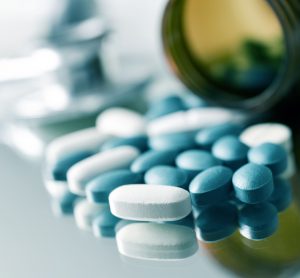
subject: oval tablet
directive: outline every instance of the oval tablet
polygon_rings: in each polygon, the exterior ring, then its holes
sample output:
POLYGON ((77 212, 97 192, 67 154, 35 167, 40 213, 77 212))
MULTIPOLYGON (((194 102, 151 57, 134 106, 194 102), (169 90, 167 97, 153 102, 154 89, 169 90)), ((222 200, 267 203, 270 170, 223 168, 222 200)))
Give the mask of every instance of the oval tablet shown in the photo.
POLYGON ((196 147, 195 138, 195 133, 193 132, 181 132, 183 133, 178 133, 164 134, 156 136, 151 136, 149 139, 149 145, 152 149, 157 150, 182 150, 191 149, 195 147, 196 147))
POLYGON ((188 174, 184 171, 180 169, 174 167, 168 166, 156 166, 148 170, 145 174, 144 179, 147 184, 160 185, 165 185, 183 187, 183 188, 187 187, 189 180, 188 174))
POLYGON ((92 154, 97 152, 104 141, 108 139, 108 136, 101 133, 94 128, 87 128, 71 133, 65 135, 57 138, 50 143, 47 147, 46 152, 46 161, 48 165, 53 165, 71 155, 74 155, 80 153, 88 153, 92 154))
POLYGON ((87 198, 90 202, 101 203, 107 203, 109 194, 116 188, 123 185, 130 184, 137 184, 143 182, 143 175, 136 173, 132 173, 131 171, 123 169, 124 170, 117 170, 111 171, 101 174, 93 179, 87 184, 86 189, 86 194, 87 198))
POLYGON ((142 152, 146 151, 148 148, 148 137, 146 136, 140 135, 142 136, 137 136, 125 138, 113 138, 105 142, 101 147, 101 149, 102 151, 114 148, 121 146, 132 146, 138 149, 142 152))
POLYGON ((288 163, 288 158, 287 154, 285 150, 282 146, 271 143, 264 143, 260 145, 251 149, 248 153, 248 158, 250 162, 266 166, 267 167, 271 170, 274 176, 280 175, 281 174, 287 169, 288 163))
POLYGON ((206 149, 210 149, 215 142, 224 136, 229 135, 237 135, 242 131, 241 126, 235 124, 229 123, 225 124, 224 124, 206 128, 198 132, 195 138, 196 143, 200 146, 206 149))
POLYGON ((216 158, 212 156, 209 152, 200 150, 190 150, 183 152, 177 156, 176 161, 176 165, 180 168, 185 170, 189 173, 191 177, 193 177, 199 173, 211 167, 221 165, 221 162, 216 158))
POLYGON ((101 113, 98 117, 96 121, 96 125, 98 130, 103 133, 109 135, 120 137, 129 137, 141 135, 145 134, 145 122, 143 116, 138 113, 128 109, 122 108, 110 108, 101 113))
POLYGON ((221 204, 207 207, 200 211, 195 223, 196 231, 197 238, 200 240, 210 242, 217 241, 225 238, 233 234, 237 230, 238 226, 237 214, 238 212, 237 208, 234 205, 227 203, 221 204))
POLYGON ((158 165, 175 165, 175 159, 178 154, 178 151, 171 150, 167 151, 160 151, 150 150, 142 154, 135 160, 134 161, 131 166, 131 171, 137 173, 141 173, 145 172, 151 168, 158 165))
POLYGON ((75 221, 78 227, 79 228, 85 230, 91 230, 92 228, 92 224, 95 218, 108 208, 108 204, 96 204, 88 202, 86 199, 82 199, 75 204, 74 211, 74 215, 75 221))
POLYGON ((215 166, 203 171, 194 178, 190 184, 189 189, 191 196, 192 204, 195 206, 203 206, 215 204, 222 201, 229 199, 232 191, 232 177, 233 173, 231 169, 223 166, 215 166))
POLYGON ((102 152, 83 160, 71 167, 67 173, 67 177, 69 188, 71 192, 78 195, 85 196, 85 188, 88 182, 99 175, 99 174, 113 170, 125 168, 129 167, 132 162, 138 157, 139 153, 138 149, 128 146, 122 146, 102 152))
POLYGON ((182 100, 179 96, 173 95, 175 96, 169 96, 160 100, 156 101, 155 102, 151 104, 150 108, 145 115, 145 116, 148 120, 152 120, 168 114, 180 111, 182 111, 186 110, 186 106, 182 100))
POLYGON ((290 152, 293 146, 292 141, 292 133, 291 129, 287 126, 282 124, 276 123, 262 123, 264 124, 259 124, 251 126, 246 129, 241 133, 240 138, 241 141, 250 147, 255 147, 264 143, 272 143, 280 145, 288 152, 290 152))
POLYGON ((249 239, 256 240, 260 240, 270 236, 277 230, 278 224, 278 217, 276 208, 272 204, 268 203, 260 203, 262 204, 251 205, 247 205, 242 208, 239 212, 238 216, 241 235, 249 239))
POLYGON ((237 198, 241 201, 245 203, 252 204, 256 204, 267 200, 273 191, 273 177, 271 171, 266 167, 262 165, 252 164, 254 163, 248 163, 235 172, 232 179, 235 192, 237 198))
POLYGON ((126 226, 119 230, 116 235, 117 246, 120 253, 125 256, 141 259, 158 260, 174 260, 183 259, 193 255, 197 252, 198 246, 194 232, 191 228, 177 225, 153 223, 134 223, 126 226))
POLYGON ((119 187, 112 192, 109 196, 109 201, 111 212, 116 216, 122 219, 144 221, 173 221, 181 219, 187 216, 191 211, 191 205, 189 193, 184 189, 172 186, 158 185, 127 185, 119 187))
POLYGON ((212 147, 212 154, 217 158, 222 161, 225 165, 235 170, 247 163, 248 146, 242 143, 238 138, 238 137, 232 135, 228 135, 221 138, 214 143, 212 147))

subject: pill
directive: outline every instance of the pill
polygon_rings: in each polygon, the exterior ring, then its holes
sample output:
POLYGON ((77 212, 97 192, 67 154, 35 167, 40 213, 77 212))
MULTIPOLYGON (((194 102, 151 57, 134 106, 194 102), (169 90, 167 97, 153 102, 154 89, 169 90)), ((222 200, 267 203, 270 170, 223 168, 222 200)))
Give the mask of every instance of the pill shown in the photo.
POLYGON ((120 169, 124 168, 128 168, 135 159, 139 156, 139 152, 136 148, 129 146, 122 146, 102 152, 83 160, 71 167, 67 173, 67 178, 70 191, 75 194, 82 196, 85 196, 85 188, 87 183, 100 174, 108 171, 120 169))
POLYGON ((293 146, 292 141, 292 133, 291 129, 287 126, 282 124, 276 123, 264 123, 251 126, 246 129, 241 133, 240 138, 241 141, 246 144, 250 147, 255 147, 264 143, 272 143, 280 145, 288 152, 290 152, 293 146))
POLYGON ((146 151, 148 148, 148 137, 143 135, 139 135, 141 136, 137 136, 125 138, 113 138, 107 141, 101 146, 101 151, 106 150, 114 148, 121 146, 131 146, 135 147, 141 151, 142 152, 146 151))
POLYGON ((120 253, 125 256, 139 259, 156 260, 175 260, 184 259, 191 256, 197 252, 198 246, 194 232, 191 228, 183 226, 161 223, 135 223, 126 226, 119 230, 116 235, 117 246, 120 253))
POLYGON ((270 236, 277 230, 278 224, 278 217, 276 208, 272 204, 268 203, 260 203, 262 204, 248 205, 244 206, 238 213, 239 224, 239 228, 240 234, 246 238, 253 240, 261 240, 270 236))
POLYGON ((122 108, 110 108, 101 113, 98 117, 96 121, 96 125, 98 130, 103 133, 109 135, 120 137, 129 137, 141 135, 145 134, 145 121, 142 115, 138 113, 128 109, 122 108))
POLYGON ((235 170, 239 168, 248 162, 247 159, 248 150, 249 150, 248 146, 241 142, 240 141, 238 137, 232 135, 228 135, 221 138, 214 143, 212 147, 212 154, 217 158, 223 162, 223 164, 235 170))
POLYGON ((282 146, 271 143, 263 143, 263 144, 256 146, 258 147, 253 147, 248 153, 248 158, 250 162, 266 166, 267 167, 271 170, 274 176, 276 176, 282 174, 287 168, 288 159, 287 154, 285 150, 282 146))
POLYGON ((134 173, 133 174, 130 170, 123 169, 117 170, 107 172, 99 175, 87 183, 86 189, 86 193, 87 199, 91 202, 99 203, 103 203, 108 202, 108 197, 111 192, 116 188, 122 185, 131 184, 138 184, 143 182, 143 178, 142 174, 134 173))
POLYGON ((152 168, 146 172, 144 177, 145 183, 149 184, 160 185, 165 185, 183 187, 183 188, 187 187, 189 180, 188 174, 184 171, 180 169, 171 166, 167 166, 161 165, 163 166, 156 166, 152 168))
POLYGON ((157 150, 182 150, 191 149, 195 147, 196 147, 195 137, 195 133, 193 132, 180 132, 182 133, 161 134, 163 135, 151 136, 149 139, 149 145, 152 149, 157 150))
POLYGON ((219 125, 211 127, 210 127, 203 129, 196 134, 195 140, 198 145, 206 149, 210 149, 215 142, 222 137, 228 135, 238 135, 241 131, 241 126, 236 124, 228 123, 226 124, 219 125))
POLYGON ((210 154, 209 152, 201 150, 189 150, 184 152, 183 152, 177 156, 176 161, 176 165, 180 168, 186 170, 188 174, 189 172, 190 177, 193 177, 203 171, 211 167, 221 165, 221 162, 210 154))
POLYGON ((281 178, 288 179, 292 178, 296 173, 296 164, 294 154, 291 153, 289 154, 288 155, 287 167, 286 169, 280 176, 281 178))
POLYGON ((170 166, 175 165, 175 159, 178 155, 178 151, 170 150, 166 151, 162 151, 150 150, 142 154, 135 160, 134 161, 131 166, 131 171, 137 173, 141 173, 145 172, 151 168, 158 165, 168 165, 170 166))
POLYGON ((108 204, 97 204, 88 202, 86 199, 82 199, 77 202, 76 203, 74 209, 74 216, 76 224, 79 228, 83 230, 92 231, 92 224, 95 218, 101 214, 102 212, 108 208, 108 204))
POLYGON ((273 177, 271 171, 266 167, 262 165, 252 164, 254 163, 248 163, 240 168, 234 173, 232 181, 233 181, 233 185, 236 197, 241 201, 245 203, 252 204, 256 204, 267 200, 273 191, 273 177))
POLYGON ((99 149, 103 142, 107 140, 108 136, 101 133, 94 128, 89 128, 70 133, 63 136, 59 137, 51 142, 47 147, 46 152, 46 160, 47 164, 54 165, 58 162, 65 159, 65 158, 78 153, 96 153, 99 149))
POLYGON ((115 235, 115 228, 120 219, 111 214, 109 207, 107 207, 93 220, 92 225, 93 232, 94 236, 98 238, 103 237, 114 237, 115 235))
POLYGON ((62 200, 76 197, 74 194, 69 191, 68 185, 66 181, 58 181, 50 179, 45 179, 44 181, 45 187, 50 196, 54 199, 58 200, 62 200))
POLYGON ((149 185, 141 184, 139 185, 127 185, 119 187, 112 192, 109 196, 109 203, 111 211, 116 217, 129 220, 146 221, 175 221, 183 218, 191 212, 191 205, 189 193, 185 190, 178 187, 162 185, 149 185))
POLYGON ((233 173, 231 169, 223 166, 215 166, 203 171, 195 177, 192 181, 189 186, 189 190, 191 195, 192 204, 195 206, 203 206, 215 204, 229 199, 232 191, 232 177, 233 173))
POLYGON ((274 181, 274 188, 273 192, 268 200, 271 203, 275 206, 278 212, 281 212, 288 208, 292 201, 292 189, 291 185, 289 181, 281 178, 275 178, 274 181))
POLYGON ((51 175, 54 180, 66 181, 67 177, 67 172, 72 166, 80 161, 89 157, 96 153, 93 153, 85 151, 80 151, 82 152, 76 152, 72 154, 70 154, 52 164, 49 164, 45 167, 47 168, 46 170, 48 175, 51 175))
POLYGON ((202 241, 208 242, 212 242, 221 240, 233 234, 237 230, 238 226, 238 221, 237 217, 238 213, 236 206, 229 203, 223 203, 225 204, 220 204, 207 207, 199 211, 199 214, 196 220, 195 225, 196 234, 198 239, 202 241))
POLYGON ((186 110, 186 107, 182 99, 178 96, 168 96, 151 104, 150 108, 149 109, 145 115, 148 120, 152 120, 168 114, 180 111, 182 111, 186 110))
POLYGON ((152 136, 171 133, 180 132, 193 131, 208 127, 231 122, 236 123, 244 122, 246 118, 247 120, 247 115, 236 111, 223 108, 215 107, 204 107, 200 108, 196 108, 186 111, 182 112, 176 112, 159 118, 148 123, 147 130, 148 135, 152 136))

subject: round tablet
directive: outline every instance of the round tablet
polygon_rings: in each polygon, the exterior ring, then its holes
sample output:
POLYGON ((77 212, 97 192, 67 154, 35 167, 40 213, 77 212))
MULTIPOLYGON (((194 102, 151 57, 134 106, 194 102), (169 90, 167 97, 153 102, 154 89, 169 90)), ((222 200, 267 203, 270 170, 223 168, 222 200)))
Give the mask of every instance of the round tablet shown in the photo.
POLYGON ((207 207, 200 211, 195 223, 197 239, 208 242, 218 241, 223 239, 231 235, 236 231, 238 227, 237 214, 237 209, 234 205, 228 203, 222 204, 207 207))
POLYGON ((236 169, 247 163, 247 155, 249 148, 239 140, 237 136, 227 135, 229 136, 225 136, 220 139, 216 141, 212 147, 212 154, 217 158, 222 161, 225 165, 235 170, 236 169))
POLYGON ((75 221, 78 227, 78 228, 89 231, 92 230, 92 224, 94 219, 98 216, 105 210, 108 208, 108 204, 96 204, 88 202, 86 199, 83 199, 78 201, 75 205, 74 210, 74 215, 75 221))
POLYGON ((199 173, 211 167, 221 165, 221 162, 207 151, 197 150, 190 150, 183 152, 177 156, 176 161, 176 165, 180 168, 185 170, 189 173, 191 177, 193 177, 199 173))
POLYGON ((192 204, 195 206, 202 206, 214 204, 225 200, 229 199, 230 195, 232 191, 232 177, 233 173, 231 169, 223 166, 215 166, 203 171, 194 178, 190 184, 189 189, 191 196, 192 204))
POLYGON ((244 203, 253 204, 259 203, 267 200, 273 191, 273 179, 271 171, 266 167, 262 165, 252 164, 254 163, 248 163, 235 172, 232 179, 235 192, 237 198, 244 203))
POLYGON ((169 166, 175 165, 175 159, 178 154, 178 151, 170 150, 172 151, 160 151, 150 150, 142 154, 137 158, 134 160, 131 166, 131 171, 135 173, 141 173, 145 172, 151 168, 158 165, 171 165, 169 166))
POLYGON ((143 176, 137 173, 133 173, 129 170, 122 169, 118 170, 111 171, 101 174, 87 183, 86 190, 86 194, 87 198, 90 202, 99 203, 107 203, 109 194, 116 188, 123 185, 130 184, 137 184, 143 182, 143 176))
POLYGON ((140 135, 142 136, 137 136, 125 138, 113 138, 107 141, 101 146, 101 151, 106 150, 114 148, 121 146, 132 146, 138 149, 142 152, 146 151, 148 148, 148 137, 146 136, 144 136, 140 135))
POLYGON ((251 149, 248 153, 248 158, 250 162, 266 166, 271 170, 274 176, 280 175, 281 174, 287 169, 288 163, 288 157, 286 152, 284 148, 279 145, 278 145, 271 143, 264 143, 260 145, 251 149))
POLYGON ((255 147, 264 143, 272 143, 280 145, 288 152, 290 152, 293 146, 292 141, 292 133, 291 129, 287 126, 282 124, 276 123, 262 123, 264 124, 259 124, 251 126, 246 129, 241 133, 240 138, 241 141, 246 144, 250 147, 255 147))
POLYGON ((195 133, 193 132, 183 132, 179 133, 173 133, 154 136, 149 137, 149 145, 152 149, 159 150, 184 150, 193 148, 196 146, 195 139, 195 133))
POLYGON ((147 184, 166 185, 182 187, 184 188, 187 187, 189 180, 188 174, 184 171, 180 169, 174 167, 168 166, 156 166, 148 170, 145 174, 144 179, 147 184))
POLYGON ((93 220, 92 225, 93 233, 95 237, 114 237, 115 235, 115 228, 120 219, 111 214, 109 207, 105 209, 93 220))
POLYGON ((278 224, 278 217, 276 208, 272 204, 268 203, 260 203, 262 204, 251 205, 247 205, 242 208, 239 212, 238 216, 239 222, 239 228, 241 235, 249 239, 256 240, 260 240, 270 236, 277 230, 278 224))
POLYGON ((109 203, 111 211, 114 215, 122 219, 142 221, 173 221, 181 219, 187 216, 191 211, 191 205, 189 193, 185 190, 178 187, 162 185, 127 185, 119 187, 113 191, 109 196, 109 203))
POLYGON ((193 255, 197 252, 198 246, 194 232, 191 228, 178 225, 159 223, 135 223, 127 225, 118 231, 116 235, 117 246, 120 253, 125 256, 141 259, 156 260, 174 260, 183 259, 193 255))
POLYGON ((148 120, 152 120, 168 114, 180 111, 182 111, 186 110, 186 106, 182 100, 179 96, 169 96, 167 97, 162 99, 154 102, 151 105, 145 116, 148 120))
POLYGON ((281 212, 288 208, 292 201, 292 189, 291 185, 289 181, 281 178, 275 178, 274 181, 274 188, 273 192, 268 200, 271 203, 276 207, 278 212, 281 212))
POLYGON ((241 126, 234 124, 230 123, 226 123, 228 124, 224 124, 206 128, 198 132, 195 138, 196 143, 200 146, 206 149, 210 149, 215 142, 222 137, 228 135, 238 135, 241 131, 242 130, 241 126))

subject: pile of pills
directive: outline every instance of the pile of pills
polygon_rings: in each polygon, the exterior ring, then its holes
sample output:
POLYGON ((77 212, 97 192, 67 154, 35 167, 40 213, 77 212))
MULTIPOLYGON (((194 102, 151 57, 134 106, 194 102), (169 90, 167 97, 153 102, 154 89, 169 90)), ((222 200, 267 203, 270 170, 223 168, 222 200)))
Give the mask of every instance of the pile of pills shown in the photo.
POLYGON ((289 206, 292 198, 291 187, 288 180, 295 172, 292 153, 291 132, 288 127, 276 123, 260 124, 245 128, 247 124, 247 115, 223 108, 209 107, 190 107, 183 97, 171 96, 153 104, 145 115, 123 108, 110 108, 100 114, 96 122, 96 127, 75 132, 54 140, 47 148, 45 168, 45 185, 52 198, 54 209, 64 214, 73 212, 76 223, 80 229, 92 231, 96 237, 111 237, 115 236, 119 252, 123 255, 140 259, 169 260, 182 259, 193 255, 198 249, 197 239, 207 241, 217 241, 229 236, 239 229, 241 235, 250 239, 259 240, 268 237, 276 231, 278 224, 278 214, 289 206))

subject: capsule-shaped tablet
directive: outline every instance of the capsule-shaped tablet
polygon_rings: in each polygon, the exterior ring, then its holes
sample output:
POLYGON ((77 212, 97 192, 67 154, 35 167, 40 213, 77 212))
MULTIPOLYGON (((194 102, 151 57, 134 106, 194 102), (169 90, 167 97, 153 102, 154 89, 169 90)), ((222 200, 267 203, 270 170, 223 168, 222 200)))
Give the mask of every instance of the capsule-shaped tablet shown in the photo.
POLYGON ((264 143, 260 145, 251 149, 248 153, 248 158, 250 162, 266 166, 267 167, 271 170, 274 176, 277 176, 281 174, 287 169, 288 163, 288 158, 287 154, 285 150, 282 146, 271 143, 264 143))
POLYGON ((250 147, 255 147, 260 145, 264 143, 272 143, 280 145, 288 152, 290 152, 293 146, 292 141, 292 133, 291 129, 287 126, 282 124, 276 123, 262 123, 264 124, 259 124, 251 126, 246 129, 241 133, 240 138, 241 141, 250 147))
POLYGON ((95 218, 108 208, 108 204, 96 204, 88 202, 86 199, 83 199, 78 201, 75 205, 74 210, 74 215, 75 221, 79 229, 90 231, 92 230, 92 224, 95 218))
POLYGON ((177 156, 176 161, 176 165, 181 169, 182 169, 186 170, 188 174, 189 172, 190 177, 193 177, 203 171, 211 167, 221 165, 221 164, 220 160, 219 160, 210 154, 209 152, 200 150, 190 150, 183 152, 177 156))
POLYGON ((252 164, 254 163, 249 163, 242 167, 234 173, 232 181, 233 181, 233 185, 236 197, 241 201, 245 203, 252 204, 256 204, 265 201, 269 198, 273 191, 273 177, 271 171, 266 167, 262 165, 252 164))
POLYGON ((124 168, 128 168, 133 161, 139 156, 139 152, 136 148, 129 146, 124 146, 112 149, 100 153, 90 157, 76 164, 70 168, 67 174, 67 178, 70 191, 75 194, 82 196, 85 196, 85 188, 87 183, 99 175, 106 172, 110 171, 124 168))
POLYGON ((273 204, 276 208, 278 212, 281 212, 288 208, 292 201, 292 189, 291 185, 289 181, 281 178, 275 178, 274 181, 274 188, 273 192, 269 198, 268 201, 273 204))
POLYGON ((195 135, 194 132, 183 132, 181 133, 176 133, 166 134, 155 136, 150 137, 149 140, 149 145, 152 149, 157 150, 178 150, 180 151, 193 148, 196 147, 195 138, 194 140, 195 135))
POLYGON ((192 228, 177 225, 158 223, 136 223, 125 226, 116 233, 116 239, 119 252, 123 255, 126 256, 139 259, 156 260, 175 260, 184 259, 191 256, 197 252, 198 246, 194 232, 192 228))
POLYGON ((215 204, 229 199, 232 191, 232 177, 233 173, 231 169, 223 166, 215 166, 203 171, 195 177, 192 181, 189 186, 189 190, 191 195, 192 204, 195 206, 203 206, 215 204))
POLYGON ((198 239, 207 242, 211 242, 218 241, 230 236, 237 230, 238 226, 238 221, 237 214, 238 212, 237 207, 229 203, 223 203, 225 204, 220 204, 212 206, 209 206, 199 211, 199 213, 195 223, 196 233, 198 239))
POLYGON ((203 107, 201 108, 196 108, 183 112, 176 112, 159 118, 155 120, 150 122, 147 127, 147 131, 148 135, 152 136, 179 132, 194 131, 204 128, 226 123, 232 122, 237 123, 243 122, 248 116, 236 111, 223 108, 215 107, 203 107))
POLYGON ((170 150, 166 151, 162 151, 150 150, 142 154, 136 159, 134 161, 131 166, 131 171, 135 173, 141 173, 145 172, 151 168, 158 165, 171 165, 169 166, 175 165, 175 159, 178 154, 178 151, 170 150))
POLYGON ((111 211, 114 215, 122 219, 142 221, 175 221, 186 217, 191 211, 191 205, 189 193, 185 190, 179 187, 160 185, 141 185, 127 185, 119 187, 112 192, 109 196, 109 203, 111 211))
POLYGON ((96 123, 97 129, 101 132, 105 134, 114 136, 119 137, 129 137, 141 135, 145 134, 145 121, 142 115, 138 113, 128 109, 122 108, 110 108, 101 113, 97 118, 96 123))
POLYGON ((235 170, 247 163, 248 146, 242 143, 236 136, 229 135, 223 137, 215 142, 212 148, 212 154, 221 161, 223 162, 223 164, 235 170))
POLYGON ((46 169, 47 175, 50 175, 54 180, 61 181, 66 181, 67 177, 67 171, 74 165, 80 161, 89 157, 95 154, 96 153, 94 153, 86 151, 77 152, 79 151, 76 152, 68 155, 52 164, 47 164, 46 169))
POLYGON ((277 230, 278 226, 278 217, 276 208, 272 204, 268 203, 260 203, 262 204, 251 205, 247 205, 242 208, 238 213, 239 225, 240 234, 249 239, 256 240, 261 240, 270 236, 277 230))
POLYGON ((175 112, 182 111, 186 110, 186 107, 182 99, 178 96, 174 95, 175 96, 169 96, 153 103, 151 105, 149 109, 145 115, 148 120, 152 120, 175 112))
POLYGON ((139 135, 141 136, 136 136, 125 138, 113 138, 105 142, 101 147, 101 149, 102 151, 118 147, 123 146, 132 146, 138 149, 142 152, 146 151, 148 148, 148 137, 143 135, 139 135))
POLYGON ((114 237, 115 235, 115 228, 120 219, 111 214, 109 207, 106 207, 100 214, 100 215, 95 218, 92 223, 92 227, 94 236, 98 238, 103 237, 114 237))
POLYGON ((188 174, 184 171, 180 169, 170 166, 156 166, 148 170, 145 174, 144 179, 147 184, 160 185, 178 186, 179 187, 186 188, 188 185, 189 179, 190 181, 188 174))
POLYGON ((47 147, 46 152, 46 163, 49 165, 55 165, 61 161, 63 161, 70 156, 84 153, 88 153, 92 154, 97 152, 104 141, 105 142, 108 138, 108 136, 100 132, 94 128, 89 128, 70 133, 63 136, 59 137, 51 142, 47 147))
POLYGON ((116 170, 107 172, 99 175, 93 179, 88 183, 86 187, 86 194, 87 198, 90 202, 99 203, 107 203, 109 195, 114 189, 120 186, 128 184, 138 184, 143 182, 143 178, 142 174, 133 173, 129 170, 124 169, 122 170, 116 170))
POLYGON ((206 128, 200 131, 196 134, 195 140, 197 144, 203 148, 208 149, 210 149, 215 142, 224 136, 229 135, 238 135, 241 131, 242 129, 240 125, 229 123, 225 124, 224 124, 206 128))

